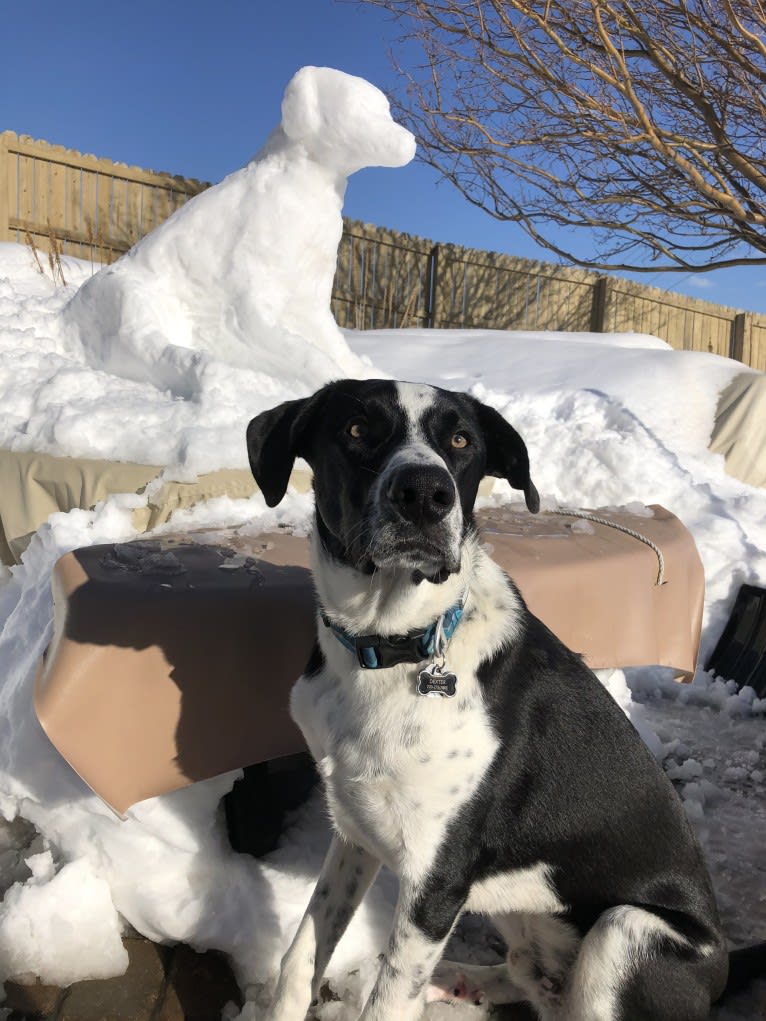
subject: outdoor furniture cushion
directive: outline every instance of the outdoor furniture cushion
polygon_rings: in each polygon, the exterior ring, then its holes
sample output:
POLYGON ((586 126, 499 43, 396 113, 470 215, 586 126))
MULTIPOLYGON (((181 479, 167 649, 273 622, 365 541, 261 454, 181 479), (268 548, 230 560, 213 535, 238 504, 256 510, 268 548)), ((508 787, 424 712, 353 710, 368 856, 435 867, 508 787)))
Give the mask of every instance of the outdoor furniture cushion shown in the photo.
MULTIPOLYGON (((288 691, 307 663, 315 634, 314 594, 308 567, 308 540, 286 532, 252 536, 233 530, 80 548, 60 558, 53 571, 55 633, 36 681, 35 706, 40 722, 55 746, 87 783, 121 815, 136 802, 224 772, 304 750, 304 743, 288 712, 288 691)), ((478 512, 477 519, 490 553, 513 577, 533 611, 593 668, 662 663, 690 675, 695 668, 701 625, 704 583, 702 567, 693 540, 678 518, 656 505, 649 516, 614 509, 598 511, 597 516, 643 535, 643 540, 605 524, 557 513, 532 515, 503 506, 478 512)))
MULTIPOLYGON (((151 482, 160 479, 164 467, 95 459, 63 457, 34 452, 22 452, 0 449, 0 563, 12 564, 19 561, 33 534, 54 512, 66 512, 74 508, 90 509, 114 493, 144 493, 151 482)), ((132 522, 137 531, 148 531, 166 522, 173 512, 219 496, 242 498, 251 496, 258 488, 249 469, 224 469, 202 475, 190 482, 163 480, 150 490, 146 505, 133 511, 132 522)), ((295 470, 290 477, 290 484, 302 493, 311 487, 311 473, 307 470, 295 470)))
POLYGON ((724 456, 726 472, 740 480, 757 487, 766 487, 766 444, 762 441, 766 431, 766 374, 761 372, 745 372, 735 376, 719 397, 709 449, 724 456))

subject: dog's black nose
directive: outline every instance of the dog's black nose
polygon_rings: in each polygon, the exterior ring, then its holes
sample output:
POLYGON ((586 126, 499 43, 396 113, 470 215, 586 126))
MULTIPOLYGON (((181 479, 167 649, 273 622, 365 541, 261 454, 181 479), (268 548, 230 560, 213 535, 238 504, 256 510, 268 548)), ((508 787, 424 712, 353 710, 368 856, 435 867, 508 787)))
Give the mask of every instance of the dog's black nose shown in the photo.
POLYGON ((445 518, 455 504, 455 488, 452 478, 447 470, 437 465, 408 465, 396 470, 389 483, 386 494, 389 501, 404 519, 415 524, 433 524, 445 518))

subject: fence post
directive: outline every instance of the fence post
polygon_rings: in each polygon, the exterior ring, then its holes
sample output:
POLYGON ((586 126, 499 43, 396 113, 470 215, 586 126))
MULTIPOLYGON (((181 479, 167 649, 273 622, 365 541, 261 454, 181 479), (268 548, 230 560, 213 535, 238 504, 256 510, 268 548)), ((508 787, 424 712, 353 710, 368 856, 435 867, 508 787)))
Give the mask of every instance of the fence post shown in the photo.
POLYGON ((7 134, 3 131, 0 135, 0 241, 10 241, 10 225, 9 221, 10 215, 9 201, 10 189, 10 161, 7 134))
POLYGON ((605 327, 605 320, 609 277, 605 276, 599 276, 596 281, 593 290, 590 323, 590 328, 591 332, 603 332, 605 327))
POLYGON ((425 326, 428 328, 434 328, 437 308, 437 294, 439 255, 439 245, 434 245, 429 252, 428 257, 426 274, 425 293, 426 304, 425 313, 425 326))
POLYGON ((730 347, 730 358, 750 365, 750 357, 752 342, 753 313, 737 313, 733 319, 730 347))

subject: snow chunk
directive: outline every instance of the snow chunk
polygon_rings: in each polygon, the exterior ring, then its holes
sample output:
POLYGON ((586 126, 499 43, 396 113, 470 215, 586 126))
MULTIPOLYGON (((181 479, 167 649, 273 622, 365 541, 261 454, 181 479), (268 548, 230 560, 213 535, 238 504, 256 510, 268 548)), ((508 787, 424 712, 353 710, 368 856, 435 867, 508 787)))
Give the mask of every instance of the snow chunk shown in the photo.
POLYGON ((80 859, 64 866, 53 878, 48 878, 54 866, 49 851, 28 860, 34 876, 24 884, 16 884, 9 890, 0 906, 0 974, 5 978, 27 978, 43 973, 47 982, 65 986, 77 980, 109 977, 125 971, 129 959, 121 941, 119 918, 111 901, 108 882, 96 877, 85 859, 80 859))
POLYGON ((671 767, 667 769, 667 775, 672 780, 679 780, 688 781, 702 776, 703 772, 703 765, 693 758, 689 758, 679 765, 671 767))

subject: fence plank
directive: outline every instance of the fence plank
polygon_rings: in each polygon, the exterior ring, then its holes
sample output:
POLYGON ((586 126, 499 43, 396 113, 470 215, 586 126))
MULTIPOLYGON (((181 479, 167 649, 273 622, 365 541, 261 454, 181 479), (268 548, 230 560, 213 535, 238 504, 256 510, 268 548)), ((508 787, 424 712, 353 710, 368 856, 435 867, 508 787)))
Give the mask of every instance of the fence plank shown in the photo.
POLYGON ((65 230, 69 236, 79 235, 83 232, 82 214, 81 169, 71 166, 64 166, 65 211, 64 222, 65 230))
POLYGON ((88 239, 88 243, 79 247, 88 251, 88 256, 83 256, 94 262, 99 261, 98 255, 100 231, 98 201, 98 176, 94 171, 83 169, 82 174, 82 219, 83 231, 88 239))
POLYGON ((33 176, 35 192, 34 201, 34 220, 38 223, 45 226, 46 231, 50 232, 48 226, 52 214, 50 197, 51 187, 51 164, 34 159, 33 176))
POLYGON ((131 246, 141 239, 141 220, 142 196, 145 186, 139 182, 131 181, 126 183, 125 195, 124 226, 125 239, 131 246))
POLYGON ((590 328, 591 332, 602 332, 604 329, 607 298, 610 277, 605 276, 601 276, 596 281, 593 288, 592 297, 590 328))
POLYGON ((48 211, 47 220, 57 234, 66 229, 66 212, 67 208, 66 185, 66 168, 60 164, 48 164, 48 211))
POLYGON ((115 251, 116 241, 114 242, 112 208, 112 192, 113 180, 110 174, 98 173, 98 193, 97 206, 98 210, 99 232, 102 239, 102 245, 105 251, 105 257, 107 262, 111 261, 115 251))
POLYGON ((750 343, 746 349, 743 359, 748 365, 761 371, 766 371, 766 317, 751 315, 750 343))
POLYGON ((5 131, 0 136, 0 241, 11 241, 10 222, 12 175, 12 170, 15 177, 15 166, 12 167, 8 146, 8 142, 5 131))
POLYGON ((38 222, 36 216, 35 190, 36 186, 35 177, 35 162, 33 158, 28 156, 19 156, 17 163, 17 209, 19 219, 32 223, 38 222))

